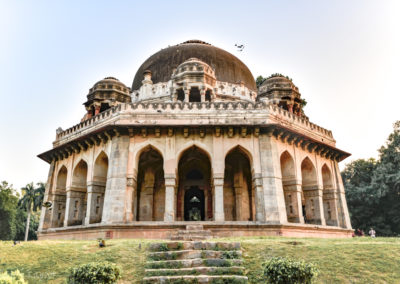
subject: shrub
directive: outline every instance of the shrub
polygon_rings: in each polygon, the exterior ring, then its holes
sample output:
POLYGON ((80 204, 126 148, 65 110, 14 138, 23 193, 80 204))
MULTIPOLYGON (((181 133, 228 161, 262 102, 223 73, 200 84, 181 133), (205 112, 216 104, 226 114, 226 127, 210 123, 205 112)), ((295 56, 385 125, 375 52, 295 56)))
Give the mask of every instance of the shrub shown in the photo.
POLYGON ((71 284, 79 284, 77 283, 92 284, 105 283, 109 284, 112 283, 116 283, 120 276, 120 270, 115 264, 104 262, 99 263, 91 263, 80 265, 76 267, 70 269, 70 274, 68 278, 68 283, 71 284))
POLYGON ((274 257, 264 263, 264 275, 270 283, 285 284, 300 284, 304 283, 308 284, 312 282, 312 278, 318 274, 318 270, 316 268, 313 264, 306 263, 303 261, 295 261, 290 259, 278 257, 274 257))
POLYGON ((20 270, 14 270, 16 271, 12 271, 9 275, 7 272, 0 274, 0 284, 26 284, 29 283, 25 281, 24 278, 23 274, 18 271, 20 270))

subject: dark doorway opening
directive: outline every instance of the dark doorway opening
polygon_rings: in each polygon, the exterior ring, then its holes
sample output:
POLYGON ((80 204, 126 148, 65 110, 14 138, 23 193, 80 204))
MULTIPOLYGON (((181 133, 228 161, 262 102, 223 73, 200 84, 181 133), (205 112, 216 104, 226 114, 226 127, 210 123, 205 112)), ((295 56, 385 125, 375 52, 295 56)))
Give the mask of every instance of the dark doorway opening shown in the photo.
POLYGON ((184 203, 184 220, 187 221, 204 221, 205 219, 205 202, 204 191, 200 190, 198 186, 192 186, 185 192, 184 203))
POLYGON ((189 100, 189 102, 201 102, 200 90, 196 87, 192 87, 190 91, 189 100))
POLYGON ((185 99, 185 95, 183 90, 182 89, 178 89, 177 92, 177 99, 178 101, 182 101, 182 103, 185 99))

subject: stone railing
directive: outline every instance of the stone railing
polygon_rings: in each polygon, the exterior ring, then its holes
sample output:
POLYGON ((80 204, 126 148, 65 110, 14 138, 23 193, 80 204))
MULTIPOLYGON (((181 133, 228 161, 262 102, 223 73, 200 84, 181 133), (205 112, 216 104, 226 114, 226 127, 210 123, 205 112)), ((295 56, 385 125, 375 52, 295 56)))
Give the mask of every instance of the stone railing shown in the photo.
POLYGON ((111 117, 115 114, 122 112, 133 112, 158 113, 158 114, 171 111, 173 112, 188 111, 203 111, 208 112, 224 110, 225 111, 241 111, 239 110, 248 111, 266 110, 271 115, 290 123, 294 123, 299 126, 311 130, 328 137, 333 138, 331 131, 323 128, 309 121, 307 117, 303 116, 298 116, 275 105, 269 104, 262 102, 249 102, 239 101, 237 102, 170 102, 136 103, 123 103, 109 109, 97 115, 61 132, 57 133, 56 140, 59 140, 95 125, 111 117))

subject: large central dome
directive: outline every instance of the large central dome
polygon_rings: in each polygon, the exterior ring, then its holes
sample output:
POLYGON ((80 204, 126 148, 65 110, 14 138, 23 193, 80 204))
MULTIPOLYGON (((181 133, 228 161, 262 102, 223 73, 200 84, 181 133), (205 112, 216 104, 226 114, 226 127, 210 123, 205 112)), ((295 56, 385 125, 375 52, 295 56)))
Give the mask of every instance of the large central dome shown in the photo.
POLYGON ((231 83, 238 83, 243 82, 246 87, 254 91, 256 90, 256 84, 253 76, 247 66, 236 57, 226 51, 199 40, 191 40, 180 44, 163 49, 150 57, 141 65, 136 74, 132 86, 132 90, 138 90, 142 84, 144 70, 150 70, 152 74, 151 80, 156 83, 169 81, 174 70, 178 65, 191 58, 197 58, 203 61, 212 67, 215 71, 216 80, 231 83))

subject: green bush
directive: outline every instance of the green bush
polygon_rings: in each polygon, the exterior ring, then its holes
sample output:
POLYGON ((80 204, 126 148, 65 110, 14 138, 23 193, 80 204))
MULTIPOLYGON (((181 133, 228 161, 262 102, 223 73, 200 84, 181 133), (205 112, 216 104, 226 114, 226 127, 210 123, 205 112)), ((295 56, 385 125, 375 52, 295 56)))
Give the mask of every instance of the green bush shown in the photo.
POLYGON ((112 283, 116 283, 120 276, 120 270, 115 264, 104 262, 99 263, 91 263, 80 265, 76 267, 70 269, 69 273, 68 282, 70 284, 97 284, 104 283, 108 284, 112 283))
POLYGON ((278 257, 274 257, 264 263, 264 275, 269 282, 269 283, 284 284, 301 284, 305 283, 307 284, 311 283, 314 276, 317 276, 318 272, 317 268, 312 264, 306 263, 303 261, 295 261, 290 259, 278 257))
POLYGON ((16 271, 12 271, 9 275, 7 272, 0 274, 0 284, 26 284, 29 283, 25 281, 24 278, 23 274, 18 271, 20 270, 14 270, 16 271))

